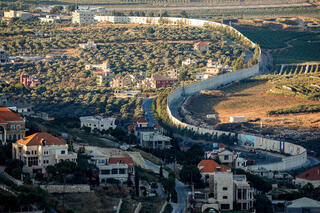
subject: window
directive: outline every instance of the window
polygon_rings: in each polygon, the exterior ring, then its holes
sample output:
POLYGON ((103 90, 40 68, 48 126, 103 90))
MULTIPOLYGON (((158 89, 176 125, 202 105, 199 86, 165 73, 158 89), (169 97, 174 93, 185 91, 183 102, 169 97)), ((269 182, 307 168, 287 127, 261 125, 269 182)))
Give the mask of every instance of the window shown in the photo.
POLYGON ((65 150, 61 150, 61 154, 65 154, 65 150))
POLYGON ((125 169, 119 169, 119 174, 125 174, 125 169))
POLYGON ((242 200, 242 196, 241 189, 238 189, 238 199, 241 200, 242 200))
POLYGON ((112 169, 112 174, 118 174, 118 169, 112 169))
POLYGON ((13 125, 11 125, 11 131, 14 131, 15 130, 15 126, 13 125))
POLYGON ((223 196, 223 199, 228 199, 228 196, 223 196))
POLYGON ((21 129, 21 125, 16 125, 16 130, 20 131, 19 130, 21 129))
POLYGON ((48 155, 48 151, 44 151, 44 155, 48 155))
POLYGON ((246 200, 247 198, 247 189, 243 189, 243 199, 246 200))
POLYGON ((38 157, 28 157, 28 165, 29 167, 34 166, 38 166, 38 157))
POLYGON ((229 156, 227 155, 225 155, 224 158, 224 160, 229 160, 229 156))
POLYGON ((99 173, 106 175, 106 174, 110 174, 110 170, 101 170, 101 172, 99 173))
POLYGON ((228 204, 221 204, 221 209, 227 209, 225 210, 230 209, 230 205, 228 204))
POLYGON ((223 191, 227 191, 229 189, 227 187, 223 187, 223 191))

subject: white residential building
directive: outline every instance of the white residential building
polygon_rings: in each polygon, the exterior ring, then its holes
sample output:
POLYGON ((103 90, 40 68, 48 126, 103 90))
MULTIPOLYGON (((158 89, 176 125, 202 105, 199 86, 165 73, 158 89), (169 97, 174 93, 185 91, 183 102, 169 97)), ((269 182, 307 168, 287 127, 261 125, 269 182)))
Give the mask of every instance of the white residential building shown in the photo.
POLYGON ((24 163, 23 171, 31 174, 35 174, 39 172, 44 173, 47 166, 53 165, 62 161, 63 160, 67 160, 75 162, 77 158, 77 154, 72 152, 68 152, 68 145, 63 140, 52 135, 44 132, 40 132, 21 139, 16 142, 12 144, 12 153, 13 159, 18 159, 23 161, 24 163))
POLYGON ((96 165, 99 171, 99 182, 100 184, 104 184, 108 183, 108 179, 114 179, 118 180, 122 182, 127 181, 129 176, 133 180, 134 175, 135 171, 135 166, 132 158, 128 156, 107 156, 98 151, 95 152, 88 154, 92 156, 88 163, 90 163, 96 165))
POLYGON ((164 135, 163 134, 163 128, 158 125, 154 127, 150 127, 148 123, 144 118, 140 118, 137 122, 133 124, 128 127, 129 131, 129 133, 133 133, 134 134, 138 137, 140 146, 145 148, 156 149, 166 149, 171 147, 171 138, 164 135))
POLYGON ((89 10, 77 10, 72 13, 72 23, 83 24, 90 24, 95 23, 94 14, 95 16, 95 11, 89 10))
POLYGON ((8 11, 5 11, 4 13, 4 17, 11 18, 18 18, 25 21, 26 20, 27 20, 32 18, 32 14, 28 12, 21 11, 17 11, 12 10, 8 11))
POLYGON ((183 61, 182 62, 182 66, 188 66, 192 64, 196 64, 198 61, 197 60, 193 60, 189 58, 183 61))
POLYGON ((254 195, 254 191, 253 188, 251 188, 247 180, 245 175, 233 175, 234 196, 235 205, 237 206, 233 207, 242 210, 248 210, 252 208, 253 206, 254 198, 253 193, 254 195))
POLYGON ((231 169, 221 164, 219 164, 212 160, 202 160, 198 165, 201 174, 203 179, 207 182, 209 182, 209 188, 210 193, 213 193, 213 197, 219 205, 219 210, 224 211, 231 210, 236 207, 234 205, 235 203, 240 210, 247 210, 253 207, 253 190, 248 183, 245 175, 233 175, 231 169))
POLYGON ((105 117, 101 115, 93 115, 95 116, 90 116, 80 117, 81 125, 81 127, 87 127, 91 128, 91 130, 97 129, 101 131, 103 130, 107 130, 110 128, 115 129, 117 126, 115 122, 116 122, 116 119, 111 117, 105 117))
POLYGON ((210 74, 206 73, 199 73, 201 74, 196 74, 196 80, 205 80, 215 76, 215 75, 210 74))
POLYGON ((246 120, 245 116, 230 116, 230 123, 237 123, 246 122, 246 120))
POLYGON ((46 15, 46 17, 41 17, 39 18, 41 22, 51 23, 55 23, 59 20, 61 20, 60 17, 61 16, 55 16, 57 15, 48 14, 50 15, 46 15))
POLYGON ((110 66, 108 62, 109 61, 105 61, 101 64, 91 64, 85 65, 85 69, 88 70, 94 69, 106 71, 110 71, 110 66))
POLYGON ((89 41, 86 43, 79 44, 79 47, 82 49, 93 49, 97 48, 97 46, 94 41, 89 41))
POLYGON ((234 200, 233 195, 234 191, 233 180, 233 174, 230 172, 215 172, 214 174, 209 177, 210 191, 210 192, 214 194, 214 198, 216 199, 219 204, 219 209, 223 211, 229 211, 233 209, 233 202, 234 200))

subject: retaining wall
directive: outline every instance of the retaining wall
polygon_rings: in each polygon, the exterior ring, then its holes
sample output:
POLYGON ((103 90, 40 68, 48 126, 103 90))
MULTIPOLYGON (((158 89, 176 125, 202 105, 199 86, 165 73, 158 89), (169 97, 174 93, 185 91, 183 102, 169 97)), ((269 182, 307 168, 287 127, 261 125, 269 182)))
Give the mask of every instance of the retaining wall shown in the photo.
POLYGON ((86 193, 91 192, 90 187, 89 185, 83 184, 78 184, 76 185, 40 185, 40 189, 41 188, 48 191, 50 193, 86 193))

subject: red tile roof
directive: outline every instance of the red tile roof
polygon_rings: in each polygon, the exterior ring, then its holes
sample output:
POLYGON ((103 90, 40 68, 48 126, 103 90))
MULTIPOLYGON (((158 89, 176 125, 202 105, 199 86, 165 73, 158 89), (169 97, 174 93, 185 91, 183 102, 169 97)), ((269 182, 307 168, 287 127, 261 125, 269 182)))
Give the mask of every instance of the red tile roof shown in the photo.
POLYGON ((45 140, 45 145, 66 145, 66 143, 62 140, 48 133, 44 132, 39 132, 41 133, 36 133, 25 138, 18 140, 17 142, 24 145, 29 146, 34 146, 41 145, 45 140))
POLYGON ((111 164, 126 164, 130 167, 133 167, 134 165, 134 163, 131 157, 110 157, 108 163, 111 164))
POLYGON ((138 125, 134 123, 132 125, 131 123, 128 127, 128 129, 130 132, 134 132, 134 127, 138 125))
POLYGON ((218 169, 216 168, 220 167, 220 172, 226 172, 231 169, 230 168, 224 165, 221 165, 216 162, 213 160, 202 160, 198 165, 198 166, 200 170, 200 172, 210 173, 217 172, 218 172, 218 169))
POLYGON ((201 41, 201 42, 196 43, 193 45, 198 47, 201 46, 209 46, 209 43, 201 41))
POLYGON ((13 112, 9 109, 5 107, 0 107, 0 123, 7 123, 9 121, 24 121, 20 116, 18 113, 13 112))
POLYGON ((141 123, 147 123, 147 120, 144 118, 142 117, 136 122, 141 123))
POLYGON ((320 180, 320 167, 316 167, 312 168, 297 176, 297 178, 299 178, 309 180, 320 180))
POLYGON ((161 129, 163 128, 159 125, 157 125, 153 128, 160 129, 161 129))
POLYGON ((224 148, 226 146, 222 143, 220 143, 219 146, 219 148, 224 148))

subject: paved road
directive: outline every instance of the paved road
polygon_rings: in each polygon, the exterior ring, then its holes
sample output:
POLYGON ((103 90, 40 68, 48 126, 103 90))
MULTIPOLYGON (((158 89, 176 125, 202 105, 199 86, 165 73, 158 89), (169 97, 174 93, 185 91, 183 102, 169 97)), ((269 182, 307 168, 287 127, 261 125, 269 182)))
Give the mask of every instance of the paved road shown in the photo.
POLYGON ((101 138, 103 137, 99 138, 104 141, 104 142, 110 146, 116 147, 119 148, 120 146, 120 144, 111 140, 110 140, 106 138, 101 138))
MULTIPOLYGON (((188 186, 176 179, 176 188, 178 199, 178 203, 171 203, 173 209, 172 213, 184 213, 186 209, 186 202, 188 191, 188 186)), ((152 170, 156 173, 159 173, 160 168, 161 167, 145 159, 146 165, 152 170)), ((168 177, 168 172, 165 170, 163 170, 163 175, 166 177, 168 177)), ((170 168, 170 165, 166 165, 169 166, 170 168)))
POLYGON ((154 118, 152 110, 152 106, 153 98, 148 98, 150 99, 143 99, 143 109, 145 116, 145 118, 148 122, 150 126, 155 126, 156 124, 155 118, 154 118))

